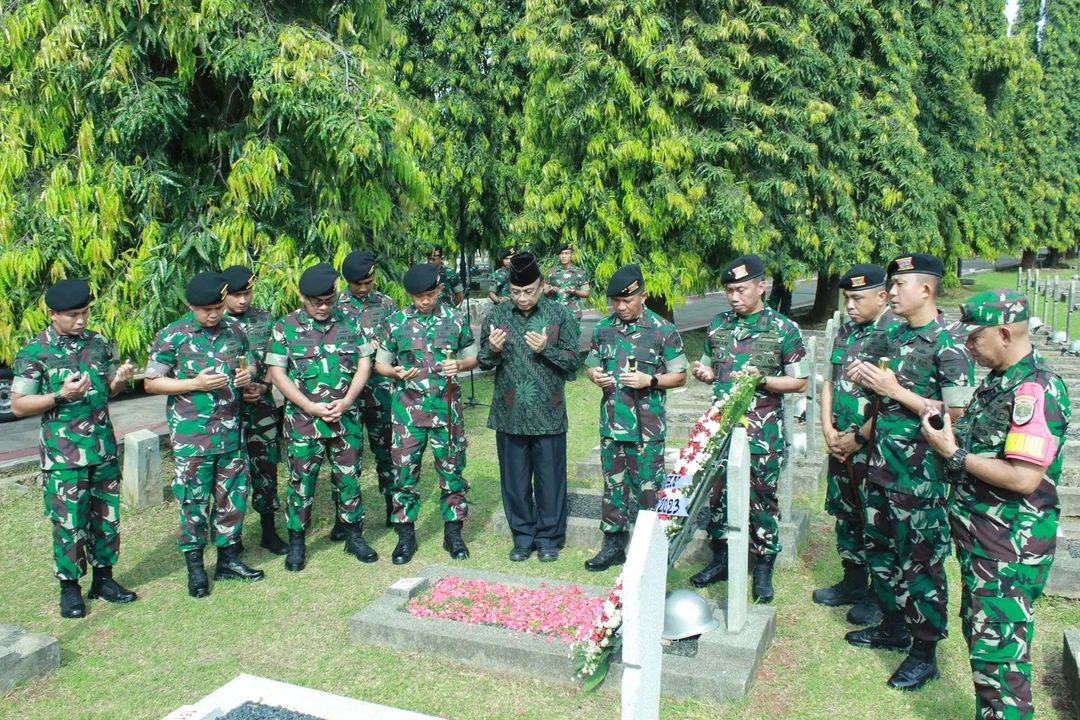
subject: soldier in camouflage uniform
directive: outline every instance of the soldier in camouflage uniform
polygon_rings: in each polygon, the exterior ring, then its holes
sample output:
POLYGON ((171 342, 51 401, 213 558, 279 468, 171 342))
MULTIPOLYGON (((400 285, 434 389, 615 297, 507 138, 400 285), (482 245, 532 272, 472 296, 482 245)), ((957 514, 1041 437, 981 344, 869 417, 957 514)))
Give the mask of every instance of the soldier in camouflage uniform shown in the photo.
POLYGON ((597 555, 584 563, 587 570, 599 571, 624 563, 628 535, 626 531, 630 502, 644 509, 654 508, 656 493, 663 481, 666 428, 666 390, 685 385, 688 362, 676 327, 645 307, 647 296, 644 280, 639 265, 622 266, 613 275, 606 290, 613 312, 596 324, 586 362, 588 378, 603 390, 600 419, 601 463, 604 480, 601 526, 604 536, 603 546, 597 555))
MULTIPOLYGON (((397 310, 397 305, 390 297, 374 289, 376 257, 370 252, 353 252, 345 258, 341 271, 348 284, 348 289, 341 292, 338 303, 341 312, 352 320, 358 332, 366 337, 374 350, 378 349, 377 337, 385 320, 397 310)), ((379 491, 383 495, 386 509, 385 524, 390 528, 393 503, 391 492, 395 474, 391 456, 392 435, 391 404, 394 389, 392 380, 372 372, 355 408, 362 428, 366 428, 369 446, 376 463, 379 491)))
POLYGON ((464 286, 459 274, 449 266, 444 264, 443 248, 435 247, 428 253, 428 263, 436 267, 439 272, 442 286, 442 292, 440 296, 440 301, 456 308, 462 301, 464 297, 464 286))
POLYGON ((571 243, 565 243, 558 248, 559 265, 553 268, 548 272, 545 293, 562 303, 573 313, 575 318, 580 322, 583 312, 583 300, 587 299, 590 293, 589 280, 585 270, 573 264, 573 247, 571 243))
POLYGON ((933 448, 944 460, 951 479, 956 485, 949 514, 962 578, 961 620, 968 647, 976 696, 976 718, 983 720, 1023 720, 1033 718, 1030 645, 1034 634, 1033 604, 1041 594, 1054 559, 1059 509, 1056 486, 1060 478, 1072 406, 1065 385, 1030 344, 1027 326, 1029 316, 1026 298, 1017 292, 994 290, 977 294, 962 306, 961 322, 970 330, 966 345, 978 363, 991 369, 953 429, 946 415, 942 429, 932 427, 929 412, 923 414, 922 431, 933 448))
POLYGON ((54 572, 60 583, 60 615, 66 618, 82 618, 86 613, 78 580, 86 573, 88 556, 93 569, 93 578, 88 597, 119 603, 133 602, 137 595, 118 584, 111 575, 119 554, 119 473, 115 439, 108 409, 108 398, 116 394, 132 376, 133 368, 128 361, 117 367, 109 344, 100 334, 86 329, 92 291, 84 280, 61 280, 49 288, 44 296, 51 324, 15 355, 11 408, 18 417, 41 414, 40 461, 44 476, 44 510, 53 525, 54 572))
POLYGON ((218 551, 215 579, 262 580, 262 571, 252 569, 241 560, 239 544, 249 493, 248 469, 240 431, 240 393, 250 384, 255 358, 240 324, 224 316, 225 281, 220 274, 207 272, 196 275, 186 287, 186 297, 190 312, 160 331, 151 346, 144 384, 146 392, 167 395, 166 410, 175 460, 173 491, 179 510, 178 544, 185 557, 188 573, 188 593, 197 599, 209 595, 208 580, 202 563, 208 532, 218 551), (248 366, 240 369, 242 359, 248 366))
POLYGON ((336 272, 329 264, 321 263, 305 270, 298 283, 303 306, 280 320, 273 328, 266 360, 271 380, 285 398, 285 427, 288 437, 289 488, 285 507, 290 546, 284 563, 287 570, 299 573, 306 565, 306 533, 310 525, 316 482, 324 457, 330 455, 331 477, 338 499, 336 514, 344 528, 345 551, 364 563, 374 563, 378 556, 363 537, 364 511, 360 486, 363 434, 353 407, 365 387, 370 371, 372 348, 353 321, 337 308, 336 272))
POLYGON ((493 271, 491 279, 491 289, 489 290, 488 297, 492 303, 496 305, 510 301, 509 292, 509 266, 511 258, 516 254, 516 248, 510 247, 501 252, 499 258, 499 267, 493 271))
MULTIPOLYGON (((731 390, 731 374, 737 371, 756 372, 760 378, 754 400, 747 413, 749 447, 751 455, 750 505, 751 553, 756 556, 752 593, 756 601, 767 603, 773 599, 772 574, 776 557, 780 552, 778 485, 785 444, 781 428, 783 394, 805 392, 808 372, 806 354, 798 325, 764 305, 764 264, 757 255, 744 255, 730 262, 720 276, 732 310, 717 314, 710 325, 702 358, 692 369, 696 379, 713 384, 715 396, 720 398, 731 390)), ((693 585, 701 588, 727 578, 727 551, 725 531, 727 525, 726 486, 724 482, 713 502, 708 530, 713 561, 690 579, 693 585)))
POLYGON ((938 258, 918 252, 893 259, 888 268, 892 310, 904 320, 889 337, 893 352, 885 371, 872 362, 858 360, 848 365, 847 377, 881 397, 877 420, 868 419, 859 432, 861 438, 873 444, 870 449, 865 522, 866 555, 883 615, 882 624, 846 634, 847 641, 858 647, 908 649, 909 654, 887 683, 892 688, 914 690, 937 677, 936 644, 947 635, 947 591, 944 562, 949 553, 949 531, 947 515, 947 485, 942 463, 919 431, 919 418, 925 409, 945 410, 958 416, 974 390, 974 368, 968 352, 948 333, 936 307, 936 295, 943 269, 938 258))
POLYGON ((888 308, 885 270, 876 264, 855 265, 840 279, 848 320, 838 330, 831 351, 831 372, 824 384, 821 397, 823 434, 829 451, 825 510, 835 517, 836 546, 844 572, 843 579, 833 586, 814 590, 813 602, 828 606, 854 605, 847 615, 848 622, 859 625, 880 623, 881 613, 876 597, 868 590, 868 570, 865 559, 862 518, 865 501, 862 483, 866 475, 866 451, 856 435, 871 413, 870 398, 864 390, 845 376, 844 371, 853 361, 861 359, 874 363, 889 355, 888 333, 900 322, 888 308))
POLYGON ((278 420, 279 414, 270 383, 264 380, 266 373, 264 359, 275 317, 267 310, 251 306, 254 276, 251 270, 237 264, 223 271, 222 276, 227 284, 226 308, 229 317, 236 321, 244 331, 257 364, 253 381, 241 391, 241 432, 248 456, 252 507, 259 514, 261 522, 261 546, 276 555, 285 555, 287 548, 275 529, 275 514, 279 507, 277 491, 278 464, 280 459, 278 420))
POLYGON ((442 291, 439 270, 431 264, 418 264, 404 275, 403 283, 412 300, 412 305, 391 315, 384 325, 376 358, 376 371, 383 376, 396 379, 397 387, 392 404, 393 439, 392 456, 397 475, 393 487, 394 510, 393 521, 399 539, 391 558, 395 564, 408 564, 416 550, 415 523, 419 513, 420 498, 417 492, 422 454, 430 441, 441 492, 440 509, 444 522, 444 548, 454 560, 467 559, 469 551, 460 534, 468 509, 466 499, 468 484, 463 477, 466 448, 462 403, 455 376, 476 367, 478 349, 466 319, 459 311, 438 300, 442 291))

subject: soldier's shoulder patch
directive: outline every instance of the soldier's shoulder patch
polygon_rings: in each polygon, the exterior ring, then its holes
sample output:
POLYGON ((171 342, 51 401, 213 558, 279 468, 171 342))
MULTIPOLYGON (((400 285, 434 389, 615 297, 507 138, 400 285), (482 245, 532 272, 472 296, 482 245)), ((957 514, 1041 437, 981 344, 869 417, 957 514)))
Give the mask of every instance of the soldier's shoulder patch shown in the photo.
POLYGON ((1024 393, 1017 393, 1014 397, 1012 416, 1012 420, 1015 425, 1021 426, 1030 422, 1034 415, 1037 397, 1028 390, 1026 388, 1024 393))

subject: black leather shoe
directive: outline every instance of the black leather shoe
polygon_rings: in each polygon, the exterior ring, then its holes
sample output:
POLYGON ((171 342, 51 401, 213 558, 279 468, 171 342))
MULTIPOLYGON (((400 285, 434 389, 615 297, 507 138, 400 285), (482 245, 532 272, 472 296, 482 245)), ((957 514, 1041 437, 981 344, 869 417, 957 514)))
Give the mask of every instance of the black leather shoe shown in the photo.
POLYGON ((91 587, 87 594, 88 599, 102 599, 108 602, 121 604, 133 602, 137 599, 137 594, 123 587, 112 578, 112 567, 102 568, 94 567, 93 572, 93 578, 91 587))
POLYGON ((64 618, 82 618, 86 616, 86 608, 81 593, 81 589, 77 580, 60 580, 60 615, 64 618))
POLYGON ((873 593, 868 593, 867 597, 855 604, 848 612, 846 618, 849 623, 862 626, 873 625, 880 623, 882 619, 882 613, 876 597, 873 593))
POLYGON ((703 588, 728 579, 728 562, 727 543, 723 540, 713 540, 709 542, 713 553, 713 559, 707 566, 690 578, 690 582, 694 587, 703 588))
POLYGON ((248 566, 241 560, 237 546, 233 544, 219 549, 214 575, 214 580, 227 580, 231 579, 257 581, 264 579, 264 573, 260 570, 254 569, 248 566))
POLYGON ((449 554, 452 559, 457 560, 463 560, 469 558, 469 551, 467 546, 461 536, 461 532, 463 524, 463 521, 452 521, 444 523, 444 540, 443 547, 449 554))
POLYGON ((762 555, 757 558, 753 573, 752 594, 754 601, 763 604, 769 604, 774 599, 774 591, 772 583, 772 577, 776 555, 762 555))
POLYGON ((867 580, 867 570, 865 566, 858 565, 849 561, 843 561, 843 579, 831 586, 814 590, 812 594, 813 603, 831 607, 857 604, 863 601, 868 595, 867 580))
POLYGON ((305 531, 293 531, 289 530, 289 544, 287 553, 284 564, 287 571, 296 572, 303 570, 306 564, 306 554, 305 531))
POLYGON ((286 555, 288 551, 288 546, 276 532, 274 513, 270 512, 260 513, 261 529, 261 533, 260 546, 275 555, 282 556, 286 555))
POLYGON ((398 542, 392 554, 392 562, 396 565, 400 565, 407 564, 411 560, 417 549, 414 524, 410 523, 399 523, 394 526, 398 536, 398 542))
POLYGON ((604 571, 613 566, 625 563, 626 559, 623 540, 626 533, 605 533, 602 547, 598 554, 585 562, 585 569, 594 572, 604 571))
POLYGON ((880 624, 875 626, 856 631, 852 631, 845 634, 846 641, 856 647, 875 649, 907 650, 911 643, 911 637, 906 628, 902 612, 896 612, 885 616, 880 624))
POLYGON ((537 550, 538 561, 542 562, 553 562, 557 561, 559 554, 557 547, 544 547, 537 550))
POLYGON ((362 536, 363 522, 355 524, 346 525, 345 528, 346 535, 344 545, 344 552, 351 554, 363 563, 375 563, 378 559, 378 554, 366 541, 362 536))
POLYGON ((184 552, 188 575, 188 594, 194 598, 204 598, 210 594, 208 577, 205 571, 203 559, 203 547, 184 552))
POLYGON ((528 560, 531 556, 533 549, 530 547, 522 547, 516 546, 509 552, 508 559, 513 562, 522 562, 528 560))
POLYGON ((930 681, 939 677, 936 661, 936 643, 931 641, 914 640, 909 654, 887 683, 889 687, 895 689, 913 691, 920 688, 930 681))

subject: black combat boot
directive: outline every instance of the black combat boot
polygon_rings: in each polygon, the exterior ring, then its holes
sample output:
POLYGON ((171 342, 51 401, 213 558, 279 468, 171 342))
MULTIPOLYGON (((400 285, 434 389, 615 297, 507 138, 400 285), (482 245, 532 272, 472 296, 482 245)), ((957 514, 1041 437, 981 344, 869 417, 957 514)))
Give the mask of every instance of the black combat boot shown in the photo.
POLYGON ((848 622, 854 625, 866 626, 880 623, 882 618, 882 613, 876 595, 872 592, 868 592, 866 597, 855 604, 848 612, 846 617, 848 622))
POLYGON ((906 650, 911 642, 911 637, 907 630, 902 610, 884 614, 882 622, 878 625, 861 630, 846 633, 845 638, 849 644, 859 647, 875 649, 885 649, 906 650))
POLYGON ((451 521, 444 524, 444 537, 443 548, 449 553, 451 558, 455 560, 463 560, 469 558, 469 551, 467 546, 461 536, 463 521, 451 521))
POLYGON ((266 549, 274 555, 283 556, 287 554, 288 548, 286 544, 278 534, 275 527, 275 518, 273 510, 260 513, 261 529, 261 535, 260 546, 266 549))
POLYGON ((690 582, 694 587, 703 588, 728 579, 728 559, 727 542, 723 540, 710 540, 710 546, 713 556, 712 560, 704 569, 690 577, 690 582))
POLYGON ((204 566, 203 557, 203 548, 198 548, 184 553, 188 574, 188 592, 191 597, 198 598, 207 597, 210 593, 208 579, 204 566))
POLYGON ((831 607, 857 604, 867 597, 867 571, 866 567, 847 560, 843 562, 843 578, 837 583, 829 587, 814 590, 812 594, 813 603, 831 607))
POLYGON ((285 560, 285 566, 286 570, 296 572, 303 570, 306 564, 306 556, 305 531, 295 531, 289 530, 289 544, 287 554, 285 560))
POLYGON ((346 536, 344 543, 344 551, 354 556, 360 561, 364 563, 375 563, 378 559, 378 554, 366 541, 362 536, 363 526, 363 521, 355 524, 346 524, 345 529, 346 536))
POLYGON ((335 521, 329 536, 330 541, 339 542, 345 540, 345 523, 341 520, 339 515, 335 511, 335 521))
POLYGON ((120 604, 134 602, 138 598, 135 593, 123 587, 113 579, 112 567, 94 567, 91 587, 87 595, 88 599, 96 599, 100 598, 108 602, 120 604))
POLYGON ((394 502, 392 496, 385 496, 386 513, 385 516, 385 526, 389 528, 393 526, 393 519, 394 502))
POLYGON ((766 604, 770 603, 774 597, 774 591, 772 583, 772 576, 776 555, 771 554, 758 556, 753 572, 752 585, 752 597, 755 602, 766 604))
POLYGON ((626 560, 624 539, 628 533, 622 532, 620 533, 605 533, 602 547, 598 554, 585 562, 585 569, 594 572, 603 571, 613 566, 623 564, 626 560))
POLYGON ((394 525, 398 538, 398 542, 392 554, 392 562, 396 565, 408 564, 417 550, 417 544, 415 534, 415 528, 413 523, 398 523, 394 525))
POLYGON ((63 618, 82 618, 86 616, 86 609, 81 593, 81 589, 77 580, 60 580, 60 613, 63 618))
POLYGON ((916 640, 912 642, 909 654, 887 683, 892 689, 911 690, 917 690, 930 681, 939 677, 936 659, 936 641, 916 640))
POLYGON ((223 580, 232 579, 256 581, 263 579, 264 573, 260 570, 254 569, 248 566, 241 560, 238 546, 234 544, 219 548, 214 575, 214 580, 223 580))

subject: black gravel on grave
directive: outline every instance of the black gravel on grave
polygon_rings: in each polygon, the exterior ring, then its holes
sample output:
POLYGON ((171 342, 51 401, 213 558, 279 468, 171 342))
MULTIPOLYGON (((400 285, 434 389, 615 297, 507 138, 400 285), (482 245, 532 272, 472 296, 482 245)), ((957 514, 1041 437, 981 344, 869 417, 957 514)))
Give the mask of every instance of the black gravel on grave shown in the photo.
POLYGON ((1066 540, 1067 547, 1070 557, 1080 559, 1080 539, 1067 539, 1066 540))
POLYGON ((693 636, 685 639, 667 641, 662 645, 664 654, 682 657, 696 657, 698 650, 698 641, 700 636, 693 636))
POLYGON ((220 716, 220 720, 319 720, 321 719, 308 714, 290 710, 277 706, 266 705, 253 702, 247 702, 230 711, 224 715, 220 716))

